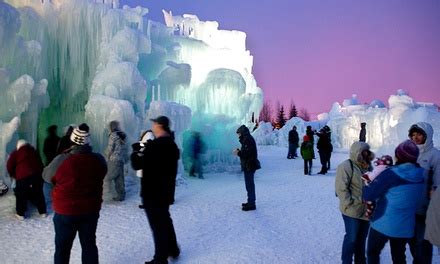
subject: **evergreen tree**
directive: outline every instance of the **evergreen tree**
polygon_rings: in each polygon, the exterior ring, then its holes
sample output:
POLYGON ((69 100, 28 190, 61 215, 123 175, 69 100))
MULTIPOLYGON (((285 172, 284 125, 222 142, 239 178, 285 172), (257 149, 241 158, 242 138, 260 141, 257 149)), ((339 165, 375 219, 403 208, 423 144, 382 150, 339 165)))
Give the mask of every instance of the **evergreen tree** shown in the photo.
POLYGON ((295 102, 291 102, 289 113, 289 120, 294 117, 297 117, 298 116, 298 112, 295 104, 293 103, 295 102))
POLYGON ((308 109, 302 108, 301 107, 300 113, 299 111, 298 117, 302 118, 305 121, 310 121, 310 115, 308 111, 306 110, 308 109))
POLYGON ((281 128, 285 125, 286 121, 284 110, 284 106, 281 105, 279 108, 278 114, 276 122, 277 124, 277 128, 281 128))
POLYGON ((260 113, 259 117, 259 121, 267 122, 271 122, 272 120, 272 111, 271 107, 270 102, 264 102, 263 107, 260 113))

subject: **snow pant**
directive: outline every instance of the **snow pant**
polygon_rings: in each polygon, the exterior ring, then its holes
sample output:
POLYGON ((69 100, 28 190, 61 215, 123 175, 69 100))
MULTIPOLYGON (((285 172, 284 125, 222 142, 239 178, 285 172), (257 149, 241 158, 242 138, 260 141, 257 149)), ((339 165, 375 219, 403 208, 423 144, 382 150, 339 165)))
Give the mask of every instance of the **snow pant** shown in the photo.
POLYGON ((297 152, 297 148, 298 148, 297 144, 289 143, 288 153, 287 158, 290 159, 298 157, 297 152))
POLYGON ((124 167, 124 163, 121 161, 109 161, 108 164, 108 173, 106 179, 108 181, 108 185, 110 189, 110 192, 113 196, 114 194, 113 199, 116 200, 121 201, 125 199, 125 194, 126 196, 125 189, 124 167))
POLYGON ((387 236, 379 232, 372 228, 370 228, 367 245, 367 264, 380 264, 380 255, 382 250, 385 246, 388 241, 390 241, 390 245, 392 258, 393 263, 406 264, 406 257, 405 253, 408 240, 407 238, 396 238, 387 236))
POLYGON ((311 159, 309 160, 304 160, 304 174, 306 175, 310 175, 312 172, 313 160, 311 159))
POLYGON ((254 179, 255 171, 244 171, 245 186, 246 188, 247 194, 248 200, 247 198, 247 203, 250 205, 255 205, 256 199, 255 188, 255 184, 254 179))
POLYGON ((331 152, 320 151, 320 153, 319 151, 321 166, 322 164, 321 171, 323 173, 327 173, 330 168, 330 164, 331 152))
POLYGON ((354 258, 355 264, 366 264, 365 250, 366 240, 368 234, 369 226, 369 222, 364 220, 354 218, 344 215, 342 215, 344 221, 345 229, 345 234, 343 242, 341 259, 343 264, 351 264, 353 260, 353 254, 354 258))
POLYGON ((27 202, 30 201, 33 205, 37 207, 39 214, 46 214, 46 205, 44 196, 43 191, 43 180, 41 175, 34 175, 23 179, 16 181, 16 186, 14 189, 16 200, 16 213, 21 216, 25 216, 24 215, 27 209, 27 202))
POLYGON ((203 178, 203 173, 201 161, 199 157, 194 157, 196 158, 192 158, 191 162, 191 166, 189 174, 191 176, 195 176, 196 172, 198 175, 198 177, 203 178))
POLYGON ((410 239, 409 244, 411 253, 413 257, 413 264, 431 264, 432 262, 433 250, 433 246, 429 241, 424 239, 426 224, 425 225, 426 216, 416 215, 416 222, 415 226, 414 237, 410 239))
POLYGON ((152 204, 149 202, 144 200, 144 207, 150 226, 153 235, 155 246, 155 251, 154 260, 159 263, 168 263, 167 260, 168 257, 178 250, 177 240, 172 220, 169 211, 169 206, 160 206, 152 204))
POLYGON ((98 249, 96 245, 96 232, 99 216, 99 212, 95 213, 80 215, 63 215, 55 213, 53 219, 55 231, 55 247, 54 264, 69 264, 70 256, 72 246, 77 232, 79 235, 79 239, 82 250, 82 264, 95 264, 99 263, 98 253, 98 249))

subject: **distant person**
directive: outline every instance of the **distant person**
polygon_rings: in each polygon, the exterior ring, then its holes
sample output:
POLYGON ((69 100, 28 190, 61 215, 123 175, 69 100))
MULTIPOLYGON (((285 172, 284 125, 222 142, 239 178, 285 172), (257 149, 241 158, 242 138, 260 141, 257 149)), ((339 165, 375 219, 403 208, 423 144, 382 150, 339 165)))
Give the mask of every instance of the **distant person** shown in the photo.
MULTIPOLYGON (((133 153, 137 155, 139 159, 140 158, 143 158, 146 145, 153 141, 155 138, 153 132, 150 130, 148 130, 143 133, 142 134, 140 139, 139 142, 135 143, 132 145, 133 153)), ((136 176, 140 178, 140 180, 143 176, 144 171, 142 169, 136 171, 136 176)), ((144 209, 144 205, 141 203, 139 206, 140 209, 144 209)), ((142 193, 142 189, 141 192, 139 193, 142 193)))
POLYGON ((240 158, 241 166, 244 173, 245 185, 247 193, 247 202, 242 204, 242 211, 249 211, 256 210, 256 202, 255 185, 254 178, 256 170, 262 168, 258 159, 257 147, 254 139, 250 133, 249 129, 244 125, 243 125, 238 128, 236 132, 239 138, 239 141, 241 145, 241 149, 234 150, 234 154, 240 158))
POLYGON ((203 170, 202 166, 201 155, 205 150, 204 142, 202 141, 200 132, 193 132, 192 135, 192 140, 190 148, 189 156, 191 160, 191 165, 189 173, 189 176, 196 177, 196 173, 200 179, 203 179, 203 170))
POLYGON ((410 126, 408 137, 418 146, 420 153, 418 161, 421 167, 425 169, 425 189, 421 195, 421 200, 416 215, 416 223, 414 236, 410 241, 410 247, 412 255, 415 260, 414 263, 432 263, 432 254, 433 248, 431 243, 425 239, 426 215, 427 209, 429 205, 431 192, 436 189, 440 182, 440 151, 434 147, 433 140, 433 128, 429 123, 421 122, 410 126))
POLYGON ((51 181, 54 185, 52 194, 53 206, 55 212, 53 220, 55 229, 55 247, 54 264, 61 264, 69 263, 71 250, 73 242, 77 233, 79 234, 79 238, 82 249, 82 263, 91 263, 95 264, 99 263, 98 250, 96 243, 96 232, 102 201, 103 185, 103 181, 107 171, 106 161, 102 155, 93 152, 90 142, 89 126, 84 123, 74 128, 70 138, 72 146, 69 150, 64 152, 56 157, 44 170, 43 175, 46 181, 51 181))
POLYGON ((59 144, 57 148, 57 155, 62 153, 68 149, 72 146, 72 141, 71 143, 70 137, 73 131, 74 127, 74 125, 69 125, 66 131, 64 136, 60 139, 59 144))
POLYGON ((314 138, 315 132, 309 124, 306 128, 306 134, 309 138, 309 140, 313 145, 314 143, 314 138))
POLYGON ((362 142, 366 142, 366 132, 367 134, 366 127, 366 123, 364 122, 361 123, 361 128, 359 137, 359 141, 362 142))
POLYGON ((431 244, 435 245, 440 248, 440 190, 435 190, 437 191, 433 191, 430 202, 429 207, 427 211, 426 226, 425 239, 431 242, 431 244))
POLYGON ((291 131, 289 131, 288 139, 289 145, 287 159, 294 159, 298 157, 297 152, 297 150, 299 146, 299 137, 296 126, 293 126, 291 131))
POLYGON ((307 135, 306 134, 303 138, 303 142, 300 149, 301 155, 304 161, 304 175, 311 175, 312 173, 313 160, 314 154, 313 143, 312 143, 307 135))
POLYGON ((321 170, 321 171, 317 173, 320 174, 324 175, 330 170, 330 166, 331 154, 333 150, 333 146, 331 142, 331 129, 326 124, 317 134, 319 138, 317 144, 317 146, 320 158, 321 164, 322 165, 321 170))
POLYGON ((395 151, 396 165, 382 172, 367 186, 363 187, 363 199, 367 201, 376 201, 376 207, 374 212, 371 217, 371 226, 368 237, 367 254, 367 260, 369 264, 376 264, 380 263, 380 255, 382 250, 389 240, 390 244, 393 263, 406 263, 406 256, 405 254, 407 241, 414 235, 415 218, 415 214, 420 198, 420 194, 424 188, 424 171, 417 163, 417 159, 419 155, 419 150, 415 143, 409 140, 399 144, 395 151))
POLYGON ((48 165, 55 157, 58 154, 57 151, 60 139, 60 138, 57 134, 57 126, 55 125, 51 125, 53 126, 48 127, 47 131, 48 135, 44 141, 44 143, 43 152, 46 158, 46 165, 48 165))
POLYGON ((367 209, 362 199, 362 189, 364 185, 362 179, 362 175, 366 173, 371 167, 371 162, 374 158, 374 153, 370 152, 370 147, 367 143, 361 142, 354 142, 350 149, 350 157, 339 165, 337 168, 335 183, 336 194, 339 199, 340 209, 344 223, 345 229, 345 234, 342 247, 341 259, 343 264, 352 263, 354 255, 354 263, 366 263, 365 248, 366 240, 369 228, 369 223, 368 219, 365 215, 367 209))
POLYGON ((46 206, 43 191, 43 180, 42 178, 43 164, 39 155, 36 149, 24 140, 18 140, 16 150, 12 152, 6 164, 9 175, 16 180, 16 186, 14 189, 16 200, 16 215, 17 219, 24 220, 28 201, 29 201, 37 207, 40 216, 46 217, 46 206))
POLYGON ((125 200, 125 194, 126 196, 125 188, 124 165, 128 160, 128 153, 126 139, 126 134, 121 131, 119 121, 110 121, 109 128, 110 132, 107 147, 105 151, 105 155, 107 159, 108 169, 108 173, 106 177, 107 184, 110 188, 110 192, 115 195, 111 198, 115 201, 121 201, 125 200))
POLYGON ((145 146, 143 153, 140 157, 136 151, 131 154, 131 161, 133 169, 138 170, 143 170, 143 176, 141 179, 141 194, 145 211, 153 234, 155 247, 155 254, 153 260, 144 263, 155 264, 168 263, 167 257, 178 258, 180 253, 172 220, 169 211, 170 205, 174 203, 175 188, 178 163, 180 153, 178 148, 174 141, 170 127, 170 122, 168 118, 164 116, 160 116, 155 119, 150 120, 153 122, 152 129, 155 139, 145 146))

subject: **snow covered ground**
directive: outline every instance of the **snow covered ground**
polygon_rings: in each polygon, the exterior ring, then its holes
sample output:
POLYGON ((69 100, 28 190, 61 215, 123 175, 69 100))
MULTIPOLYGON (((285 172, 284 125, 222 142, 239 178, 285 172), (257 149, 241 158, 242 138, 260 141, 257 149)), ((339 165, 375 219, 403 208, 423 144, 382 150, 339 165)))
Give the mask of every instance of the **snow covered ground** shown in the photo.
MULTIPOLYGON (((253 263, 339 263, 343 233, 343 223, 338 208, 338 201, 334 194, 334 168, 347 157, 347 153, 337 153, 333 155, 331 173, 325 176, 303 176, 302 160, 285 160, 287 148, 271 146, 261 146, 259 155, 263 168, 256 173, 257 210, 252 212, 241 212, 241 203, 246 201, 243 174, 213 174, 207 174, 205 180, 188 179, 185 184, 177 188, 176 203, 171 209, 182 254, 180 260, 170 263, 253 263)), ((124 203, 106 203, 102 208, 97 235, 101 263, 141 263, 153 257, 153 242, 146 218, 142 210, 138 209, 138 187, 134 180, 129 178, 128 185, 129 195, 124 203)), ((10 196, 0 198, 0 263, 51 263, 54 251, 52 215, 44 220, 35 215, 21 223, 13 217, 13 208, 4 209, 12 200, 10 196)), ((77 239, 72 250, 71 263, 80 263, 80 246, 77 239)), ((390 253, 387 247, 382 256, 383 263, 391 263, 390 253)), ((440 257, 436 248, 434 263, 440 263, 440 257)), ((314 174, 318 171, 319 161, 315 160, 314 174)), ((408 260, 410 254, 407 250, 408 260)))

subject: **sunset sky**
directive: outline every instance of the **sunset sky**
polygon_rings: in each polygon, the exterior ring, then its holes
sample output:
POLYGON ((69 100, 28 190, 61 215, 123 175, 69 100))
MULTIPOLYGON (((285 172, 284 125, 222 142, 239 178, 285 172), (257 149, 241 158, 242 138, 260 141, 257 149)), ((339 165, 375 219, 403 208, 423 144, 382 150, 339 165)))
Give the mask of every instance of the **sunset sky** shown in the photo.
POLYGON ((163 23, 162 9, 171 10, 176 15, 187 13, 195 14, 202 20, 217 20, 221 29, 237 29, 247 33, 247 46, 254 57, 254 74, 259 85, 264 91, 266 100, 270 100, 274 105, 277 100, 286 105, 292 100, 300 107, 304 107, 314 114, 329 110, 333 102, 349 98, 353 94, 357 94, 361 102, 370 102, 374 99, 380 99, 386 102, 389 96, 399 89, 404 89, 418 101, 440 103, 440 1, 436 0, 376 0, 364 1, 342 0, 210 0, 121 0, 121 4, 127 4, 131 6, 141 5, 150 8, 149 18, 163 23))

